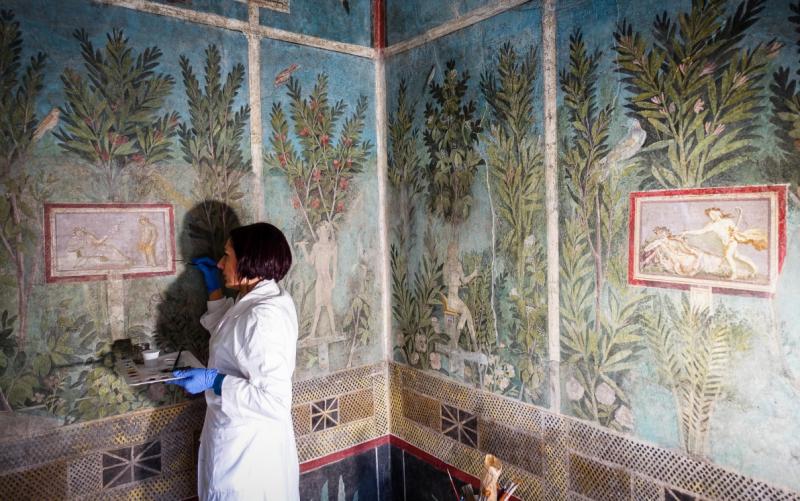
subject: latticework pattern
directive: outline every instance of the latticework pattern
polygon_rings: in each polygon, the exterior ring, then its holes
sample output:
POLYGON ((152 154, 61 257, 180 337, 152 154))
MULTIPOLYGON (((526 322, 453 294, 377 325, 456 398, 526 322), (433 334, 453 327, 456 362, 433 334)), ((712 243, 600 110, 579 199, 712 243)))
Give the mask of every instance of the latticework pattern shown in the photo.
POLYGON ((355 392, 338 396, 339 398, 340 424, 348 423, 354 421, 371 417, 375 413, 373 393, 373 389, 366 389, 355 392))
POLYGON ((570 490, 599 501, 614 501, 627 498, 630 494, 630 479, 628 473, 621 468, 610 467, 577 455, 571 455, 569 465, 569 482, 570 490))
POLYGON ((664 488, 651 480, 637 475, 631 475, 631 501, 664 501, 664 488))
POLYGON ((0 499, 7 500, 29 500, 33 501, 44 500, 58 500, 67 498, 68 474, 68 467, 66 462, 56 462, 10 474, 0 476, 0 499))
MULTIPOLYGON (((557 414, 460 384, 443 377, 392 363, 389 370, 391 383, 390 394, 393 410, 392 433, 441 460, 456 466, 473 459, 464 450, 475 450, 479 465, 483 452, 491 452, 522 472, 523 484, 518 492, 523 499, 663 499, 664 487, 674 488, 704 499, 715 500, 750 500, 755 499, 800 500, 800 495, 739 474, 708 462, 688 457, 678 452, 647 444, 594 424, 557 414), (478 421, 478 444, 476 448, 455 442, 436 427, 431 415, 437 403, 474 413, 478 421), (536 457, 537 446, 524 442, 529 438, 536 440, 540 451, 538 461, 536 457), (533 454, 519 453, 531 449, 533 454), (527 489, 526 482, 535 487, 527 489)), ((463 471, 477 476, 481 472, 464 463, 463 471)))

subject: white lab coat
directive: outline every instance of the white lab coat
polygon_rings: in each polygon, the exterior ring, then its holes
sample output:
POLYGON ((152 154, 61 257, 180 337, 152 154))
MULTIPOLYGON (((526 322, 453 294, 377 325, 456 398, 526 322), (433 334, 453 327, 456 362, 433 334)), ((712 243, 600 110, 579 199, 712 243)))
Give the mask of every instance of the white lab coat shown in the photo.
POLYGON ((229 298, 208 302, 208 309, 201 319, 201 324, 211 333, 209 349, 209 366, 225 375, 220 397, 210 389, 206 391, 207 410, 201 440, 198 462, 198 494, 201 501, 261 500, 288 501, 299 500, 299 469, 291 416, 292 384, 298 328, 295 306, 289 294, 271 280, 260 283, 237 302, 229 298))

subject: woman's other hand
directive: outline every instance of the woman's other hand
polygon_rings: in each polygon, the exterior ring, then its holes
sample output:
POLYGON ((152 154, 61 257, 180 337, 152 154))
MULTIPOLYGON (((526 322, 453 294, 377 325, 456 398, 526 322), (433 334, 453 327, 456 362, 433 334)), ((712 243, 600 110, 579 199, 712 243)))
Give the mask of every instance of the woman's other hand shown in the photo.
POLYGON ((190 393, 195 394, 200 393, 211 388, 219 395, 218 387, 221 388, 221 383, 224 375, 218 373, 217 369, 191 368, 193 369, 177 370, 173 372, 173 376, 181 379, 166 381, 167 384, 174 384, 180 386, 190 393))

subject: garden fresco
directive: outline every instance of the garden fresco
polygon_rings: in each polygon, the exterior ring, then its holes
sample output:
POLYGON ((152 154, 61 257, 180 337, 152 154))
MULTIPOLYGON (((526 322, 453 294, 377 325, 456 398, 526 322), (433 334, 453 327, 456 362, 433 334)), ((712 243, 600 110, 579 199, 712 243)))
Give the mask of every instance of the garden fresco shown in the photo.
MULTIPOLYGON (((0 209, 2 244, 0 311, 0 409, 8 411, 6 432, 52 427, 180 401, 185 395, 171 386, 152 385, 144 389, 131 389, 112 371, 111 340, 121 335, 168 351, 185 348, 205 359, 208 335, 197 322, 206 305, 201 276, 184 263, 201 254, 219 258, 229 229, 253 222, 258 205, 265 204, 265 216, 285 230, 293 244, 295 267, 286 283, 306 311, 327 298, 314 298, 313 258, 323 221, 331 225, 329 247, 343 256, 326 277, 338 286, 321 323, 327 329, 327 314, 335 316, 335 339, 328 364, 315 363, 316 343, 298 364, 297 379, 380 360, 377 292, 364 286, 374 287, 377 222, 363 215, 375 213, 374 95, 371 63, 360 60, 362 89, 352 89, 349 58, 266 40, 262 59, 264 136, 264 201, 254 199, 247 76, 247 40, 241 35, 156 16, 74 0, 54 6, 47 2, 6 1, 0 20, 0 102, 8 119, 2 125, 2 195, 0 209), (174 210, 176 271, 164 276, 101 276, 96 281, 45 283, 44 205, 51 204, 166 204, 174 210), (337 156, 326 171, 304 172, 318 181, 324 177, 330 212, 314 211, 314 231, 307 233, 295 220, 290 187, 295 175, 281 169, 274 159, 270 113, 273 103, 282 102, 287 123, 296 123, 288 90, 293 89, 305 99, 315 86, 331 100, 325 107, 325 131, 337 156), (275 83, 287 55, 300 68, 290 81, 275 83), (341 161, 340 175, 332 173, 341 161), (300 240, 310 243, 306 253, 300 240)), ((98 231, 84 239, 109 250, 112 240, 103 242, 102 215, 85 225, 98 231)), ((295 147, 302 158, 310 149, 294 131, 284 131, 283 148, 295 147)), ((307 210, 316 203, 304 199, 307 210)))
MULTIPOLYGON (((799 445, 796 420, 800 383, 797 333, 798 233, 800 200, 797 137, 800 4, 782 1, 698 1, 673 3, 667 11, 653 2, 580 2, 558 7, 558 63, 560 251, 561 388, 562 412, 796 489, 799 445), (628 283, 630 192, 787 184, 786 255, 773 295, 740 291, 636 286, 628 283)), ((546 300, 544 293, 545 254, 539 72, 539 13, 528 8, 501 15, 389 60, 389 176, 392 189, 392 309, 395 360, 524 401, 547 406, 544 382, 546 300)), ((706 208, 722 205, 717 227, 681 228, 683 246, 696 240, 690 229, 716 244, 717 265, 705 270, 724 280, 747 280, 748 262, 766 242, 761 216, 743 212, 750 206, 725 201, 724 196, 706 208), (724 225, 730 232, 710 232, 724 225)))
POLYGON ((389 68, 389 131, 390 230, 394 359, 418 368, 440 372, 467 383, 531 403, 545 404, 546 322, 544 204, 539 31, 539 10, 528 7, 506 13, 390 60, 389 68), (508 32, 519 34, 511 40, 505 36, 508 32))

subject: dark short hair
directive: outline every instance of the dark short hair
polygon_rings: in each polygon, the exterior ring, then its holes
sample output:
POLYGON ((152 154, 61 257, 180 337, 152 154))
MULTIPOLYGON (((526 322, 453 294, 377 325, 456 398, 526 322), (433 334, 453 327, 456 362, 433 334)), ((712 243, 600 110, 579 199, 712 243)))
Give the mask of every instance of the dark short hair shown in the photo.
POLYGON ((251 279, 258 278, 279 281, 285 276, 291 267, 292 261, 291 249, 285 236, 277 227, 268 223, 260 222, 231 230, 230 239, 237 261, 237 274, 240 279, 251 279))

